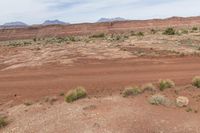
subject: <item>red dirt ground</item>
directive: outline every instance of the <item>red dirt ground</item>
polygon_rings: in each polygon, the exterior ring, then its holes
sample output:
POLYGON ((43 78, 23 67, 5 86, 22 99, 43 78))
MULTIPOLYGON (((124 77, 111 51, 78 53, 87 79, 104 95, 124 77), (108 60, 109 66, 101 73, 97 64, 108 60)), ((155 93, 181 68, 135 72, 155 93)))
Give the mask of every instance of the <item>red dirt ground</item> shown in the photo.
MULTIPOLYGON (((74 133, 84 132, 85 133, 181 133, 200 133, 200 127, 199 123, 200 113, 200 90, 191 86, 191 81, 194 76, 200 75, 200 56, 177 56, 173 55, 169 56, 157 57, 143 56, 145 57, 130 56, 126 53, 124 58, 119 57, 115 58, 111 58, 118 49, 113 50, 109 56, 104 54, 108 48, 107 45, 101 45, 105 48, 98 47, 91 47, 94 45, 89 45, 82 50, 90 49, 82 55, 91 55, 84 58, 78 58, 71 64, 63 64, 55 61, 49 62, 42 62, 46 57, 50 56, 52 60, 58 60, 66 54, 67 57, 71 50, 74 55, 78 55, 77 49, 84 47, 76 44, 74 49, 64 48, 58 55, 51 51, 46 51, 46 56, 42 58, 38 54, 31 54, 30 49, 16 48, 1 48, 0 63, 0 116, 5 114, 8 118, 9 122, 8 126, 0 130, 4 133, 36 133, 52 133, 56 132, 61 133, 65 132, 74 133), (174 104, 170 107, 158 106, 154 106, 148 103, 148 99, 153 93, 147 92, 135 97, 123 98, 120 94, 124 87, 132 85, 143 85, 150 82, 155 83, 160 79, 169 79, 173 80, 176 84, 175 88, 168 89, 163 92, 157 91, 174 102, 177 96, 184 96, 188 97, 190 101, 188 106, 184 108, 177 108, 174 104), (88 93, 88 97, 70 104, 65 102, 63 97, 59 95, 79 85, 85 87, 88 93), (59 99, 54 103, 50 104, 44 100, 47 97, 53 97, 55 96, 59 99), (6 69, 10 65, 19 65, 19 63, 28 63, 34 64, 20 67, 13 67, 6 69), (93 52, 101 53, 105 58, 100 59, 90 57, 94 56, 93 52), (30 106, 23 104, 28 100, 34 104, 30 106), (16 54, 18 50, 23 54, 16 54), (42 65, 35 65, 38 61, 42 65), (189 107, 193 111, 186 111, 189 107), (26 57, 26 62, 22 57, 26 57), (37 57, 37 59, 30 57, 37 57)), ((196 26, 200 24, 200 17, 180 18, 169 18, 171 19, 161 20, 131 21, 111 23, 83 24, 64 26, 30 27, 26 29, 4 30, 0 30, 0 41, 5 40, 20 39, 38 37, 47 37, 67 35, 86 34, 100 32, 115 32, 131 30, 138 30, 152 28, 162 28, 170 25, 178 27, 185 26, 196 26)), ((160 55, 164 54, 162 49, 160 55)), ((148 45, 147 41, 143 42, 148 45)), ((123 48, 127 48, 122 44, 123 48)), ((120 56, 124 54, 120 52, 120 56)), ((44 51, 39 52, 44 54, 44 51)))
POLYGON ((168 78, 174 80, 178 86, 183 85, 190 84, 192 78, 197 75, 200 75, 200 57, 191 56, 189 57, 185 57, 141 58, 124 59, 108 60, 86 60, 78 61, 72 66, 67 66, 63 65, 53 64, 46 65, 42 67, 30 68, 21 68, 8 70, 4 71, 0 71, 0 104, 11 101, 16 101, 12 104, 28 100, 37 100, 43 97, 51 95, 58 95, 62 92, 66 92, 70 89, 79 85, 86 87, 89 93, 89 96, 103 96, 115 94, 120 92, 125 86, 132 85, 141 85, 145 83, 152 82, 156 82, 160 79, 164 79, 168 78))

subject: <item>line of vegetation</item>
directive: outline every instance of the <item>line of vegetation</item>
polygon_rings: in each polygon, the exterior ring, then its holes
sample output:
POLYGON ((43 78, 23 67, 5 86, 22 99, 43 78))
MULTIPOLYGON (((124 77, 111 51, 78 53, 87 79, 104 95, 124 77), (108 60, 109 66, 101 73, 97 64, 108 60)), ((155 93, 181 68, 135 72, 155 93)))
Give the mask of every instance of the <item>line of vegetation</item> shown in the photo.
POLYGON ((105 37, 105 33, 100 33, 92 35, 91 34, 90 38, 104 38, 105 37))

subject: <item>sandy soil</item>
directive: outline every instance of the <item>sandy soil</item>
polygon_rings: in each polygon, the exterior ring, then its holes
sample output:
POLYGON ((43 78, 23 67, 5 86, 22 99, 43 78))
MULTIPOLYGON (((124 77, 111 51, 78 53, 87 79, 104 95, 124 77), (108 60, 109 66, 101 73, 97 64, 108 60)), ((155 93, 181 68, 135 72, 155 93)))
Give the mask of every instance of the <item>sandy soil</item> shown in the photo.
MULTIPOLYGON (((121 96, 117 95, 106 97, 85 99, 77 101, 74 103, 70 104, 62 102, 54 102, 53 104, 49 104, 45 102, 41 102, 30 106, 20 105, 10 108, 7 113, 9 117, 10 124, 1 131, 7 133, 28 133, 54 133, 56 132, 61 133, 65 132, 68 133, 77 133, 81 132, 86 133, 131 133, 191 133, 199 133, 200 129, 199 121, 200 117, 199 113, 195 113, 194 110, 199 110, 200 105, 197 101, 199 95, 199 91, 189 85, 188 87, 179 89, 179 95, 189 96, 190 102, 190 108, 192 108, 191 112, 186 111, 187 108, 178 108, 174 106, 170 106, 168 107, 151 105, 148 103, 148 99, 151 94, 147 93, 135 97, 125 98, 121 96), (192 98, 190 95, 197 96, 192 98)), ((171 90, 169 90, 163 94, 165 94, 173 100, 177 95, 171 90)))

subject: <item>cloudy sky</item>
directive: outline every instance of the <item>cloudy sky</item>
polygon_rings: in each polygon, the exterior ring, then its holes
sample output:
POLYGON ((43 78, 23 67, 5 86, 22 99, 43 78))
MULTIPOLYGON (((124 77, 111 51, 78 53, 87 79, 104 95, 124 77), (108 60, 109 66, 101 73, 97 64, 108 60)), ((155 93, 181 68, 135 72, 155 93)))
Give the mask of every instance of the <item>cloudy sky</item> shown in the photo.
POLYGON ((97 21, 100 17, 121 17, 129 19, 139 19, 160 18, 164 18, 174 16, 195 16, 200 15, 200 0, 0 0, 0 25, 6 22, 17 21, 22 21, 29 24, 34 24, 41 23, 45 20, 49 19, 51 20, 58 19, 63 21, 72 23, 89 22, 93 22, 97 21))

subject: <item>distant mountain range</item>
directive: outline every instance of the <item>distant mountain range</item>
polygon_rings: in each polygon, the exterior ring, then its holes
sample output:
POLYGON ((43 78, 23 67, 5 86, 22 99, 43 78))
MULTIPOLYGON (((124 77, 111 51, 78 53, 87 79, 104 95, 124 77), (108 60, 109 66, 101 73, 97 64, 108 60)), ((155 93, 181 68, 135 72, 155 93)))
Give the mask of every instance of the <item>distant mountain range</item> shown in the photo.
POLYGON ((23 28, 29 26, 27 24, 19 21, 15 21, 17 22, 13 22, 5 23, 5 24, 0 26, 1 29, 5 28, 9 29, 10 28, 23 28))
MULTIPOLYGON (((12 22, 6 23, 2 25, 0 25, 0 29, 5 29, 20 28, 24 28, 29 26, 31 26, 23 22, 17 21, 16 22, 12 22)), ((50 25, 66 25, 71 23, 67 23, 59 20, 46 20, 45 22, 41 24, 36 24, 39 25, 45 25, 43 26, 50 25)), ((121 21, 125 21, 126 19, 119 17, 115 17, 117 18, 102 18, 97 21, 98 22, 108 22, 121 21)))
POLYGON ((63 25, 68 24, 70 23, 66 23, 58 20, 47 20, 41 25, 63 25))
POLYGON ((125 21, 126 19, 119 17, 115 17, 117 18, 102 18, 97 21, 98 22, 110 22, 121 21, 125 21))
MULTIPOLYGON (((12 22, 6 23, 2 25, 0 25, 0 29, 5 29, 20 28, 24 28, 29 26, 31 26, 23 22, 17 21, 16 22, 12 22)), ((43 23, 38 25, 65 25, 70 23, 66 23, 58 20, 47 20, 43 23)))

